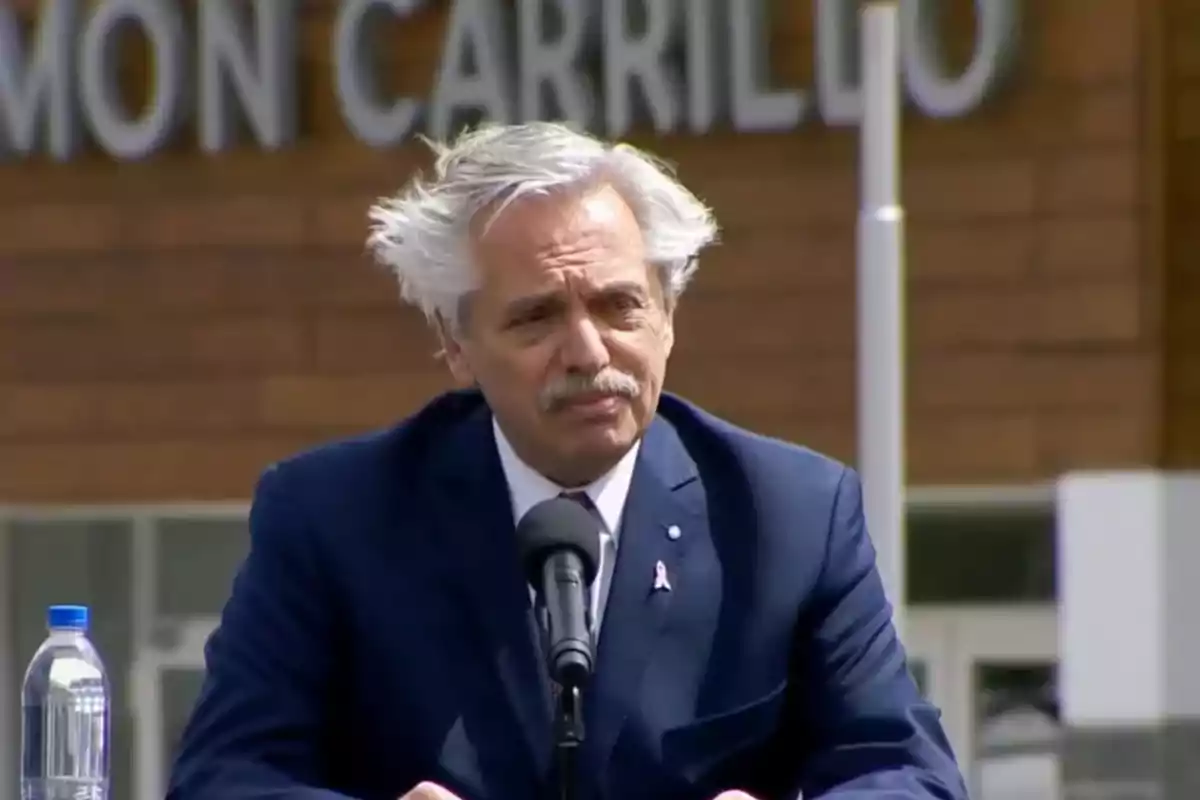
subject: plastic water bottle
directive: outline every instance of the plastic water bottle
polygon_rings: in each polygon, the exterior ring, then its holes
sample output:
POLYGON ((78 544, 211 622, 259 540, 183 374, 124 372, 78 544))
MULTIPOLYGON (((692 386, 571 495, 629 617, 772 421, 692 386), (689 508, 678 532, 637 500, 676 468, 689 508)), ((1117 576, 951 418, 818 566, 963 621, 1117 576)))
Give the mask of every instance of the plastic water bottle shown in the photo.
POLYGON ((22 696, 21 800, 109 800, 111 710, 109 682, 99 654, 87 636, 89 620, 88 607, 75 605, 55 605, 48 609, 48 637, 35 653, 25 673, 22 696))

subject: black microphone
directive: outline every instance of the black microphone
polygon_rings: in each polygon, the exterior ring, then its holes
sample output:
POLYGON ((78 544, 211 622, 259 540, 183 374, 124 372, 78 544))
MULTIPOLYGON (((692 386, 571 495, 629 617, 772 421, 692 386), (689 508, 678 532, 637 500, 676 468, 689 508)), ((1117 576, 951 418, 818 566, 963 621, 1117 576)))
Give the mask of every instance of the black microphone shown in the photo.
POLYGON ((546 610, 548 639, 547 659, 550 676, 564 691, 581 690, 593 671, 592 639, 587 611, 587 593, 596 576, 600 552, 600 521, 582 505, 567 498, 559 497, 537 504, 524 515, 516 527, 516 537, 526 575, 546 610))

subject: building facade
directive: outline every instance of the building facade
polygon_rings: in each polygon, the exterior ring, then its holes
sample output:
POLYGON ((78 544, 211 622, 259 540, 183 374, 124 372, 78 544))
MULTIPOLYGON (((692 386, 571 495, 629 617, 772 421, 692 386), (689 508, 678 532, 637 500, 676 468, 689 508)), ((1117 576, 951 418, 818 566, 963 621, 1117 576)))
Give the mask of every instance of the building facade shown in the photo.
MULTIPOLYGON (((418 315, 400 306, 390 278, 363 257, 367 207, 428 161, 418 142, 373 148, 348 132, 329 69, 337 3, 300 3, 298 137, 276 153, 246 143, 215 155, 200 153, 194 124, 154 155, 132 162, 86 151, 63 163, 39 154, 0 162, 0 582, 0 690, 13 683, 41 634, 42 606, 69 598, 92 603, 120 697, 117 796, 147 800, 160 792, 167 754, 197 687, 203 645, 244 548, 245 510, 256 475, 272 460, 319 441, 393 423, 449 385, 418 315)), ((1200 244, 1187 216, 1200 199, 1200 49, 1193 47, 1200 11, 1183 0, 1046 0, 1021 5, 1012 76, 968 114, 944 120, 911 110, 903 132, 903 200, 908 216, 910 603, 905 631, 920 680, 946 710, 948 727, 984 799, 1004 796, 987 789, 988 724, 1008 708, 1057 719, 1059 638, 1056 483, 1066 473, 1096 470, 1147 473, 1194 468, 1200 458, 1200 244)), ((857 132, 814 119, 785 132, 651 132, 641 124, 627 137, 675 163, 683 180, 714 207, 724 232, 682 303, 668 386, 731 420, 853 461, 855 450, 854 226, 857 208, 857 132)), ((437 4, 389 27, 383 62, 393 93, 428 94, 444 54, 449 10, 437 4)), ((773 3, 769 38, 774 83, 812 87, 818 43, 810 4, 773 3)), ((950 60, 969 60, 974 20, 956 4, 940 31, 950 60)), ((149 62, 131 45, 121 64, 132 104, 144 93, 149 62)), ((14 696, 0 691, 0 721, 15 716, 14 696)), ((1058 775, 1058 760, 1032 765, 1058 775)))

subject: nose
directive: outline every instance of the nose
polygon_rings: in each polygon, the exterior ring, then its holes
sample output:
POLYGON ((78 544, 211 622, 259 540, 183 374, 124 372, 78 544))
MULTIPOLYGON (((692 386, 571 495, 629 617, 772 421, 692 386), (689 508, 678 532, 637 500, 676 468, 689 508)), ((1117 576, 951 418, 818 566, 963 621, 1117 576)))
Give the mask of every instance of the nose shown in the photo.
POLYGON ((563 365, 568 372, 576 372, 591 375, 599 372, 610 364, 609 352, 600 330, 590 318, 583 316, 570 324, 566 333, 562 353, 563 365))

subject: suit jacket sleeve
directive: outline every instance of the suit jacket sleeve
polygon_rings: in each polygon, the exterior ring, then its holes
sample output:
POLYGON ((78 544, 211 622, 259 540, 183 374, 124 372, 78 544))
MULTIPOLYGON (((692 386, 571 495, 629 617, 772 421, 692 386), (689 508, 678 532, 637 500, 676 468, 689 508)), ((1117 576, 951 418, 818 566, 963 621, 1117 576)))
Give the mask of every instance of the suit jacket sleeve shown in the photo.
POLYGON ((798 634, 804 692, 801 729, 809 732, 801 790, 805 800, 966 800, 968 793, 941 725, 939 711, 923 700, 907 666, 906 656, 894 627, 864 519, 861 485, 856 474, 847 468, 840 481, 831 520, 826 562, 805 624, 798 634))
POLYGON ((314 552, 315 538, 298 509, 303 500, 297 491, 288 492, 282 468, 269 469, 259 481, 250 517, 250 552, 237 576, 220 625, 206 646, 207 679, 181 741, 170 784, 167 800, 346 800, 341 795, 323 788, 322 743, 332 683, 334 622, 331 599, 314 552))

